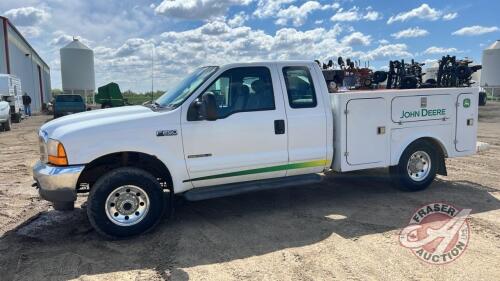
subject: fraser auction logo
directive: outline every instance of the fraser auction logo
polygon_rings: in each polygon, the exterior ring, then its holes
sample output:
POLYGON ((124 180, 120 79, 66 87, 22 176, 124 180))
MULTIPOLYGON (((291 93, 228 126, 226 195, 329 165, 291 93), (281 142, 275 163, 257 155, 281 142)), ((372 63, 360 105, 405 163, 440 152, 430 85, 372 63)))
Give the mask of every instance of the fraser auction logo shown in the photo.
POLYGON ((411 250, 417 257, 426 262, 433 264, 445 264, 453 261, 462 255, 468 245, 470 234, 470 228, 467 219, 472 209, 459 209, 449 204, 441 203, 432 203, 424 206, 415 211, 410 221, 409 225, 400 232, 399 239, 402 246, 411 250))

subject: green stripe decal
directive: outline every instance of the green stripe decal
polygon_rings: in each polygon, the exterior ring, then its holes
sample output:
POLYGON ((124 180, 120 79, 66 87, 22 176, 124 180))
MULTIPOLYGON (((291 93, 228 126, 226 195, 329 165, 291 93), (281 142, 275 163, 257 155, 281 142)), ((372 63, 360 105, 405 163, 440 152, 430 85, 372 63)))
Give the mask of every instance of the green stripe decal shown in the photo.
POLYGON ((220 174, 214 175, 195 178, 183 181, 185 182, 215 179, 219 178, 239 176, 255 174, 262 173, 273 172, 286 170, 306 168, 322 166, 326 166, 327 160, 316 160, 314 161, 295 163, 267 167, 245 170, 239 171, 220 174))

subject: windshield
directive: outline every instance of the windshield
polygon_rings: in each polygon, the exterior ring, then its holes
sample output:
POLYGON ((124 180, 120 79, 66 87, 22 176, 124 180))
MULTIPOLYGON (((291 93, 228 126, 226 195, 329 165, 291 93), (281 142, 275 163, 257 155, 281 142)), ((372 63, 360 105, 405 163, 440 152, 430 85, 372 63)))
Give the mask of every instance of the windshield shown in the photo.
POLYGON ((219 68, 215 66, 210 66, 208 67, 203 67, 197 69, 178 84, 160 97, 156 100, 155 104, 160 107, 176 108, 183 103, 185 99, 186 99, 214 73, 219 68))

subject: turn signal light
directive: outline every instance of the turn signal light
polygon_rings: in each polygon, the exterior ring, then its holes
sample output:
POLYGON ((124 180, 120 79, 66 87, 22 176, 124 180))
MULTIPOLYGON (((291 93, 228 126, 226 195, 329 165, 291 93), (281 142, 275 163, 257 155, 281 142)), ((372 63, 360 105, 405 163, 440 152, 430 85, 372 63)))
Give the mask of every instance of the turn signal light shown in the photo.
POLYGON ((65 150, 64 146, 59 142, 58 142, 53 145, 56 145, 55 154, 55 156, 53 153, 49 153, 48 158, 48 162, 51 164, 58 166, 67 166, 68 164, 67 156, 65 150))

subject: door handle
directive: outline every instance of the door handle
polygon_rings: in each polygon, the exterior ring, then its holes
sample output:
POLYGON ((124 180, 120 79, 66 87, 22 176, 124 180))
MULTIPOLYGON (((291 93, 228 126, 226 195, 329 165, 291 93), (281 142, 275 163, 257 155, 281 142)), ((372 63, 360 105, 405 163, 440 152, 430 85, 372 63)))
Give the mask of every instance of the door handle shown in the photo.
POLYGON ((386 130, 385 126, 381 126, 377 128, 377 133, 378 135, 382 135, 385 134, 386 130))
POLYGON ((284 134, 285 132, 285 121, 283 120, 275 120, 274 122, 274 126, 275 134, 284 134))

